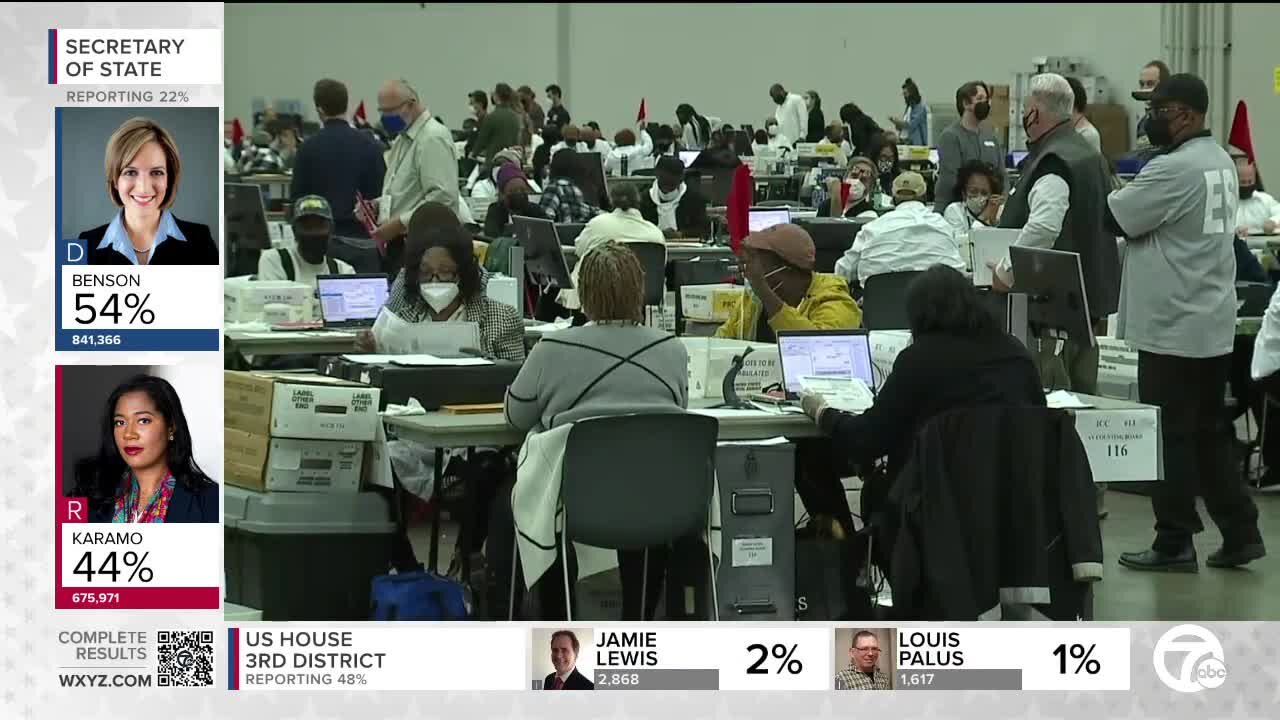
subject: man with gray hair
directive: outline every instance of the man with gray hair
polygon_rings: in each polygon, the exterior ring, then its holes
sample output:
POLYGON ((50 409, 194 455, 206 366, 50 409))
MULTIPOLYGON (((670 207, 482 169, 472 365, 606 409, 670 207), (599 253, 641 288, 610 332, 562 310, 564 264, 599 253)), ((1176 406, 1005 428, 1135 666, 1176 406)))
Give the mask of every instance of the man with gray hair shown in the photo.
MULTIPOLYGON (((413 88, 404 79, 393 79, 383 83, 376 95, 383 128, 396 136, 387 157, 382 196, 372 203, 377 216, 367 218, 376 228, 371 235, 381 248, 386 248, 386 263, 390 271, 397 271, 409 220, 416 209, 428 201, 440 202, 458 212, 459 200, 457 151, 450 131, 428 111, 413 88)), ((364 211, 357 207, 357 213, 364 218, 364 211)))
MULTIPOLYGON (((1015 245, 1048 248, 1079 253, 1090 319, 1097 333, 1104 331, 1105 318, 1117 309, 1119 293, 1119 258, 1114 234, 1103 231, 1103 213, 1110 182, 1105 160, 1073 128, 1074 91, 1062 75, 1047 73, 1032 77, 1022 117, 1029 153, 1020 169, 1020 179, 1004 204, 999 226, 1020 229, 1015 245)), ((1098 348, 1072 339, 1066 340, 1059 356, 1056 340, 1043 339, 1040 353, 1031 347, 1046 386, 1096 395, 1098 348)), ((993 269, 993 284, 998 289, 1017 289, 1007 254, 993 269)))

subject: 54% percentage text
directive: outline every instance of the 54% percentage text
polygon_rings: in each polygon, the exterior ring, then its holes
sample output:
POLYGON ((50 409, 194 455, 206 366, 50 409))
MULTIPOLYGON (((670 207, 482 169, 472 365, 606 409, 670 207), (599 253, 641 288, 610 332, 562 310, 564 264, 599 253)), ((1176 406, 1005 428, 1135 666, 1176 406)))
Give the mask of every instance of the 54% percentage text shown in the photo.
POLYGON ((145 306, 151 294, 140 295, 136 293, 118 294, 111 294, 99 305, 94 303, 95 295, 91 293, 78 293, 75 297, 75 322, 82 324, 92 324, 99 318, 110 318, 114 324, 119 324, 123 316, 132 314, 127 322, 131 324, 140 322, 145 325, 155 323, 155 312, 145 306))

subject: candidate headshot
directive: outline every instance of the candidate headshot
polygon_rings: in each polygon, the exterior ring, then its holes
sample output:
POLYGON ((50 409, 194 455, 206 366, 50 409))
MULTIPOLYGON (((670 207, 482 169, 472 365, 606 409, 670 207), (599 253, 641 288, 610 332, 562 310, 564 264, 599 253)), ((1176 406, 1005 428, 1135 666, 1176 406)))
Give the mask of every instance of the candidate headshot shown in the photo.
POLYGON ((102 411, 97 456, 76 462, 74 487, 70 496, 88 498, 90 523, 206 523, 219 521, 219 488, 194 461, 192 437, 177 393, 168 381, 151 375, 135 375, 113 389, 102 411))
POLYGON ((882 670, 880 662, 881 649, 878 637, 875 633, 864 630, 854 634, 852 643, 848 652, 850 666, 835 676, 835 690, 891 690, 889 676, 882 670))
POLYGON ((172 135, 155 121, 141 116, 126 121, 111 134, 105 152, 106 191, 111 201, 118 210, 108 223, 80 233, 79 239, 87 241, 89 265, 215 265, 219 263, 219 252, 208 225, 180 220, 170 210, 177 198, 182 174, 181 156, 172 135))
POLYGON ((543 685, 543 690, 594 690, 594 683, 578 671, 576 667, 580 646, 577 636, 570 630, 561 630, 552 634, 550 645, 551 660, 555 671, 545 677, 543 685))

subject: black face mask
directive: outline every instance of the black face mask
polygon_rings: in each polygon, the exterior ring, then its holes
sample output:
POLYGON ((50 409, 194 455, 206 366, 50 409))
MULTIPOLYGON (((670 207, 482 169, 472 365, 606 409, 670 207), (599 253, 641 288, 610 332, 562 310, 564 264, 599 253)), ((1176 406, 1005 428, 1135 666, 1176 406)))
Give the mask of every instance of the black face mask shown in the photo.
POLYGON ((1173 137, 1171 125, 1171 118, 1165 114, 1151 114, 1146 126, 1147 138, 1153 146, 1160 147, 1170 147, 1173 143, 1173 137))
POLYGON ((1256 186, 1250 185, 1252 186, 1239 186, 1239 195, 1240 199, 1250 199, 1255 192, 1256 186))
POLYGON ((973 111, 977 120, 981 121, 986 119, 990 113, 990 103, 987 101, 983 101, 975 104, 973 111))
POLYGON ((295 238, 297 250, 301 258, 309 264, 316 265, 324 261, 329 240, 329 233, 312 233, 308 234, 297 234, 295 238))

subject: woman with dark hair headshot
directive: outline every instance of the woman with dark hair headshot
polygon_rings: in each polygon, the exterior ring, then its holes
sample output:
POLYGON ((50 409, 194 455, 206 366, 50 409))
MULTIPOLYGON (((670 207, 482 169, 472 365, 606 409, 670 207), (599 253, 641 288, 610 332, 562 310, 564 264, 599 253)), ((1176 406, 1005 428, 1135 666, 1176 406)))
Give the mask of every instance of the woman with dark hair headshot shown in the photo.
MULTIPOLYGON (((390 312, 406 323, 463 321, 478 323, 481 347, 477 348, 484 357, 517 361, 524 360, 523 325, 514 307, 489 299, 485 293, 487 274, 475 259, 472 239, 447 206, 428 201, 414 211, 410 219, 404 254, 403 268, 395 279, 383 312, 390 312)), ((371 330, 363 330, 357 338, 357 347, 363 352, 385 352, 385 338, 376 338, 371 330)))
POLYGON ((857 416, 827 407, 821 395, 802 395, 802 408, 833 441, 838 462, 836 470, 845 470, 850 463, 867 463, 888 455, 890 479, 896 476, 906 459, 919 430, 935 415, 958 408, 998 405, 1043 407, 1046 403, 1038 372, 1025 346, 1001 328, 994 314, 984 304, 970 280, 954 269, 937 264, 916 278, 908 290, 906 308, 912 341, 898 356, 876 395, 872 408, 857 416))
POLYGON ((852 146, 853 155, 871 156, 870 147, 871 138, 882 133, 882 128, 869 116, 864 113, 859 106, 851 102, 841 106, 839 113, 841 121, 846 126, 846 138, 852 146))
POLYGON ((702 150, 710 143, 711 129, 709 120, 698 113, 691 104, 683 103, 677 107, 676 112, 682 135, 681 144, 685 150, 702 150))
POLYGON ((193 454, 193 442, 179 398, 172 385, 162 378, 138 374, 115 388, 109 397, 102 416, 99 450, 96 459, 77 462, 76 483, 71 496, 88 498, 90 523, 210 523, 219 521, 219 487, 196 464, 193 454))
POLYGON ((147 118, 135 117, 120 125, 108 140, 105 155, 106 186, 112 203, 120 209, 109 223, 80 233, 79 239, 86 241, 89 265, 217 265, 220 259, 217 245, 208 225, 180 220, 170 210, 176 201, 182 167, 178 147, 171 134, 157 123, 147 118))
POLYGON ((920 146, 928 145, 928 127, 927 110, 923 102, 920 90, 912 78, 908 77, 902 86, 902 94, 906 105, 906 109, 902 117, 889 116, 888 118, 898 132, 904 144, 920 146))

